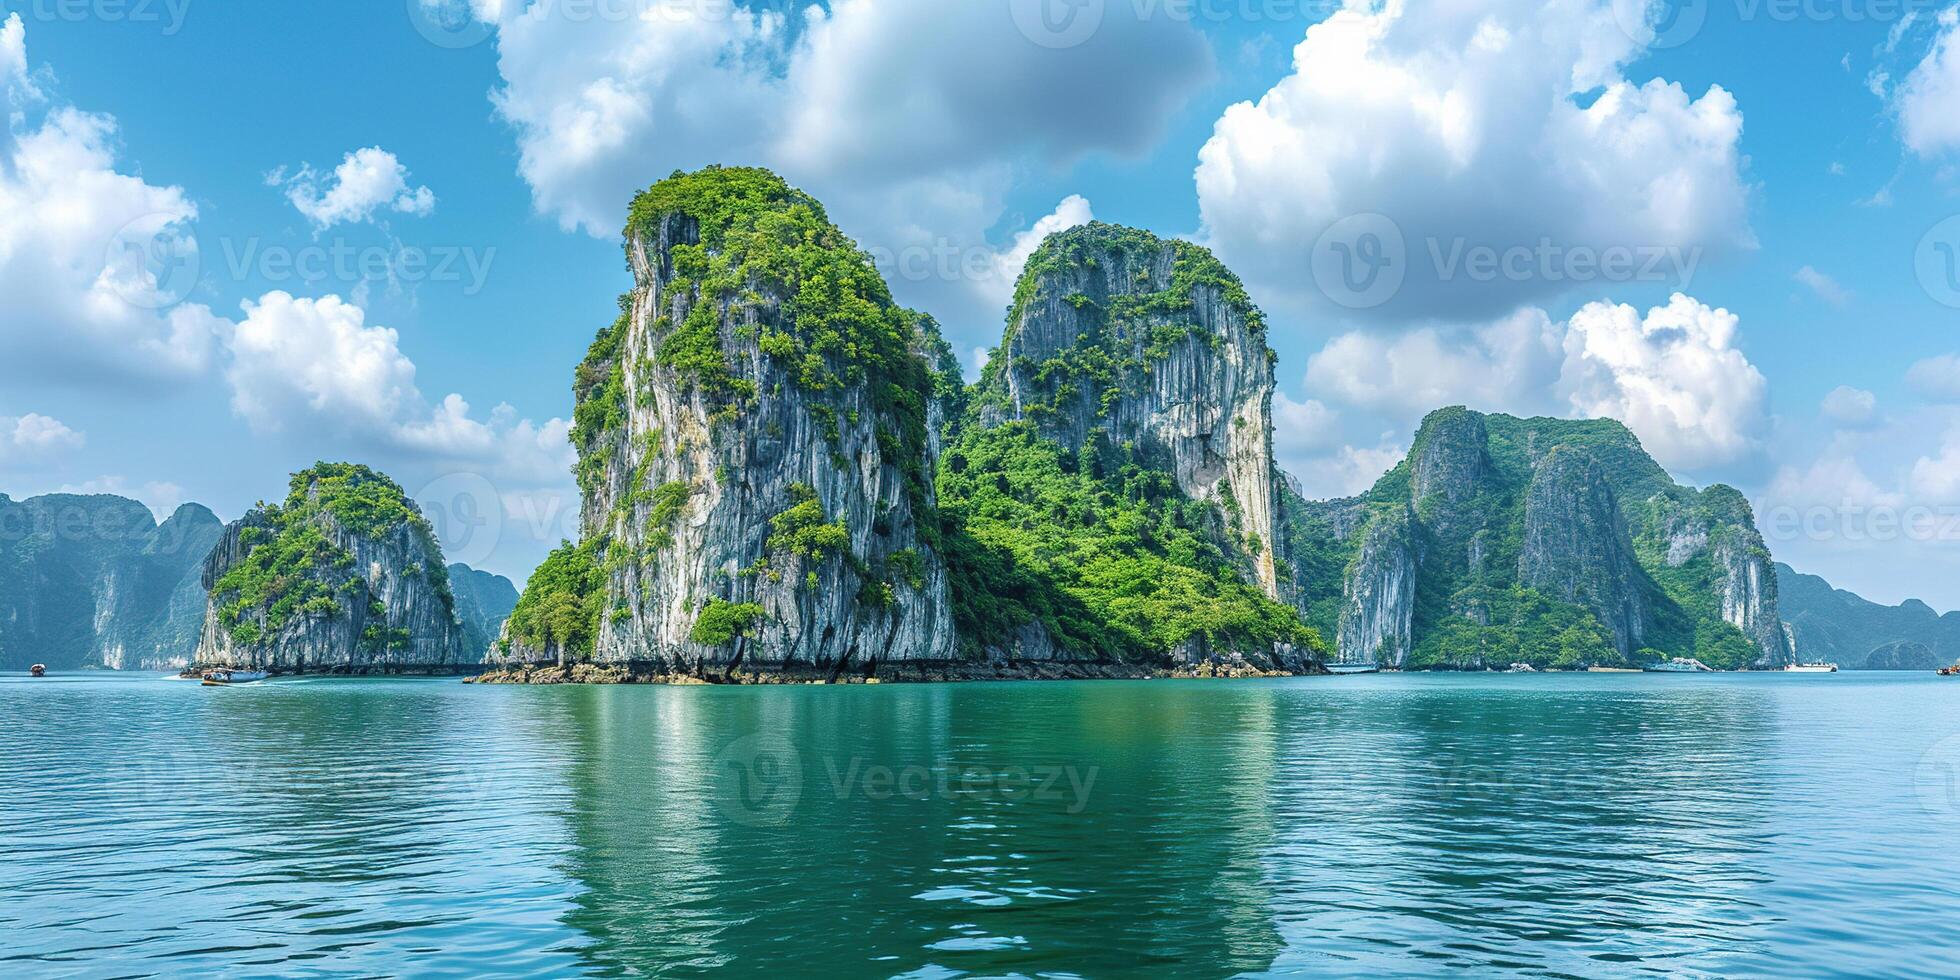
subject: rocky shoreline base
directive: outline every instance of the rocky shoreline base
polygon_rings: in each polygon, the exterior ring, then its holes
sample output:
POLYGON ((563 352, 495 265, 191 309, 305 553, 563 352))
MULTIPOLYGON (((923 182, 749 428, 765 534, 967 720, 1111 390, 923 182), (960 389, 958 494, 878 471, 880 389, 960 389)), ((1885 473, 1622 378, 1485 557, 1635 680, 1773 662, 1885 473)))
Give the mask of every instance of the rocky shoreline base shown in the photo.
POLYGON ((293 669, 289 668, 235 667, 209 664, 186 667, 177 676, 182 679, 198 679, 207 671, 220 669, 237 670, 265 670, 270 677, 395 677, 470 678, 487 670, 484 664, 420 665, 367 665, 325 668, 293 669))
POLYGON ((842 671, 810 667, 710 670, 699 673, 678 673, 650 664, 620 664, 524 665, 491 669, 466 679, 465 683, 537 685, 571 684, 766 685, 922 683, 1034 680, 1244 679, 1301 676, 1325 671, 1290 672, 1262 670, 1243 663, 1205 663, 1168 668, 1113 663, 1057 661, 1053 662, 979 663, 891 663, 842 671))

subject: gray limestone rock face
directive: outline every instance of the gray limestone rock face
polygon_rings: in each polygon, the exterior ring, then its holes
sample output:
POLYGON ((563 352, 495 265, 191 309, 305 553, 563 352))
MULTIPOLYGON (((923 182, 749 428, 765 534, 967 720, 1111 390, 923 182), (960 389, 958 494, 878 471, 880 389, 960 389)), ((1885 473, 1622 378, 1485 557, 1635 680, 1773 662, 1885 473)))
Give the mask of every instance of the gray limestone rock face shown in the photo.
POLYGON ((1351 662, 1372 661, 1400 667, 1411 649, 1416 583, 1417 559, 1413 517, 1406 508, 1383 513, 1368 525, 1345 586, 1337 645, 1341 660, 1351 662))
MULTIPOLYGON (((763 275, 732 292, 710 296, 676 267, 713 250, 696 218, 673 210, 636 225, 625 246, 635 281, 614 350, 581 370, 594 378, 616 378, 620 418, 583 445, 583 535, 601 547, 602 605, 592 661, 647 664, 662 672, 695 673, 738 666, 834 668, 880 662, 951 660, 956 644, 943 561, 937 551, 932 474, 937 446, 935 421, 946 410, 931 397, 941 343, 928 319, 910 313, 913 335, 885 374, 855 373, 845 359, 869 352, 817 354, 838 384, 817 390, 802 382, 805 364, 764 350, 764 338, 802 329, 792 285, 763 275), (678 330, 703 329, 727 376, 712 387, 662 355, 678 330), (739 615, 742 627, 726 639, 700 624, 712 606, 711 616, 739 615), (894 405, 919 396, 924 423, 906 418, 894 405)), ((548 660, 565 651, 534 649, 512 642, 510 660, 548 660)), ((605 396, 611 381, 581 387, 581 402, 605 396)), ((880 316, 896 311, 886 296, 865 300, 880 316)))
POLYGON ((1519 567, 1520 582, 1547 595, 1589 608, 1612 637, 1615 648, 1625 657, 1641 647, 1649 618, 1643 576, 1615 495, 1592 459, 1581 452, 1557 449, 1545 455, 1535 469, 1528 490, 1519 567))
POLYGON ((1276 568, 1278 477, 1271 446, 1273 366, 1263 323, 1237 283, 1209 253, 1187 242, 1161 240, 1149 233, 1096 223, 1057 234, 1030 261, 998 360, 1005 366, 982 379, 981 425, 1026 418, 1073 453, 1097 436, 1136 445, 1192 498, 1217 503, 1247 554, 1249 567, 1270 598, 1279 596, 1276 568))

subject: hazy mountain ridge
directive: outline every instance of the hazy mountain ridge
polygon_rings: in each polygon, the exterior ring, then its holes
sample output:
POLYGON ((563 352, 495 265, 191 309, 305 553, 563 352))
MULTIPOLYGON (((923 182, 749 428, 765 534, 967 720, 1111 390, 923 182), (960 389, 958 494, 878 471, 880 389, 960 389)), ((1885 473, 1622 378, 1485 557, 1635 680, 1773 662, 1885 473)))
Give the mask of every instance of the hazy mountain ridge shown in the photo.
MULTIPOLYGON (((0 493, 0 670, 22 670, 36 662, 54 669, 170 669, 188 664, 195 654, 206 611, 207 593, 202 578, 206 559, 225 534, 225 526, 207 507, 187 502, 159 525, 146 505, 120 496, 55 494, 17 500, 0 493)), ((515 589, 506 578, 453 565, 450 574, 459 584, 456 607, 479 652, 488 648, 515 598, 515 589)))
POLYGON ((1933 669, 1960 661, 1960 611, 1941 614, 1916 598, 1892 607, 1835 588, 1822 577, 1801 573, 1780 562, 1774 567, 1781 591, 1783 616, 1789 625, 1798 658, 1806 662, 1833 662, 1846 669, 1933 669))
POLYGON ((0 669, 18 670, 39 662, 56 669, 97 668, 159 668, 186 661, 194 648, 203 605, 199 578, 203 561, 222 532, 222 524, 206 507, 186 503, 160 525, 144 504, 111 495, 49 495, 18 501, 0 493, 0 669))

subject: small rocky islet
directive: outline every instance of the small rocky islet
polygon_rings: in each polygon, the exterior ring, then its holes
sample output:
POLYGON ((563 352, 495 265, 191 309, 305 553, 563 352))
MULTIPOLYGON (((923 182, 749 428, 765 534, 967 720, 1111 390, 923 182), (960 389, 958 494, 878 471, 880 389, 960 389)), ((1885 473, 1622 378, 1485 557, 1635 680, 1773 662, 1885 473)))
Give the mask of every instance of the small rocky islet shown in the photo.
POLYGON ((287 497, 219 530, 198 581, 205 601, 195 663, 286 672, 477 672, 484 683, 843 682, 1116 677, 1260 677, 1317 672, 1334 659, 1410 669, 1625 666, 1682 655, 1725 668, 1777 667, 1796 659, 1778 608, 1776 569, 1739 491, 1679 486, 1612 420, 1521 419, 1451 407, 1425 418, 1408 456, 1357 498, 1308 502, 1277 467, 1271 445, 1275 363, 1264 318, 1239 280, 1202 246, 1098 222, 1054 234, 1028 259, 999 346, 972 386, 931 316, 899 306, 867 254, 830 221, 820 203, 764 169, 712 167, 659 181, 633 201, 623 240, 635 284, 573 375, 582 536, 551 553, 517 596, 487 599, 503 623, 490 643, 475 586, 460 604, 434 532, 394 480, 363 466, 325 462, 293 476, 287 497))

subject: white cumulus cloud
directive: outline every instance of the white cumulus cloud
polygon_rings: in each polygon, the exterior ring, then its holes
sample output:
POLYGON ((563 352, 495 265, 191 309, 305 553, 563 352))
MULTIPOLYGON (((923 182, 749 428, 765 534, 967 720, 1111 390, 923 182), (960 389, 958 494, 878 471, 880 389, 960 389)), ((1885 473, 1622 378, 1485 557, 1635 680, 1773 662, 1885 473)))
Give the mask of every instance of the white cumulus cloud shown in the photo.
POLYGON ((29 413, 18 417, 0 416, 0 462, 23 462, 43 459, 65 451, 80 449, 85 444, 85 436, 56 419, 36 413, 29 413))
POLYGON ((1739 318, 1725 309, 1713 308, 1677 292, 1666 306, 1654 307, 1643 316, 1631 306, 1592 302, 1571 317, 1565 342, 1566 360, 1559 387, 1575 415, 1618 418, 1632 429, 1658 461, 1671 469, 1694 471, 1738 461, 1758 453, 1767 424, 1767 380, 1735 345, 1739 318))
POLYGON ((1938 30, 1930 50, 1893 94, 1906 146, 1925 158, 1960 147, 1960 7, 1949 7, 1938 15, 1938 30))
POLYGON ((1440 406, 1463 403, 1485 410, 1528 413, 1546 411, 1564 359, 1562 325, 1555 325, 1542 309, 1530 308, 1483 326, 1420 329, 1393 336, 1357 331, 1336 337, 1308 361, 1307 388, 1339 402, 1387 414, 1418 416, 1440 406))
POLYGON ((116 155, 114 118, 47 103, 47 94, 31 83, 26 68, 25 29, 17 13, 0 25, 0 92, 14 109, 0 140, 0 376, 21 383, 54 380, 69 383, 183 380, 207 368, 217 321, 203 305, 176 302, 196 284, 197 250, 190 228, 198 209, 181 187, 155 185, 125 172, 116 155))
POLYGON ((1089 223, 1095 219, 1090 201, 1079 195, 1070 195, 1061 202, 1055 211, 1037 220, 1032 226, 1016 235, 1005 249, 992 257, 992 277, 981 285, 989 300, 1003 307, 1011 300, 1015 286, 1029 258, 1049 236, 1089 223))
POLYGON ((1878 420, 1876 395, 1870 391, 1842 385, 1829 392, 1821 402, 1820 411, 1827 418, 1843 427, 1855 429, 1868 427, 1878 420))
POLYGON ((1308 29, 1294 52, 1293 72, 1257 100, 1228 107, 1200 154, 1196 182, 1207 243, 1275 302, 1321 305, 1311 270, 1317 242, 1350 215, 1381 215, 1400 233, 1404 253, 1382 256, 1403 265, 1399 291, 1371 302, 1374 316, 1478 318, 1502 314, 1524 302, 1559 295, 1583 281, 1669 281, 1680 287, 1705 254, 1753 247, 1739 144, 1743 118, 1730 92, 1714 85, 1697 97, 1663 78, 1637 82, 1625 73, 1645 50, 1602 0, 1507 0, 1439 5, 1356 1, 1308 29), (1453 261, 1480 249, 1506 264, 1487 273, 1453 261))
POLYGON ((1944 354, 1922 359, 1914 363, 1907 371, 1906 380, 1909 386, 1923 396, 1934 401, 1946 403, 1960 402, 1960 355, 1944 354))
POLYGON ((1766 380, 1736 345, 1738 317, 1677 293, 1668 304, 1642 313, 1630 306, 1601 302, 1585 305, 1566 322, 1554 322, 1540 309, 1530 307, 1486 325, 1424 328, 1389 337, 1359 330, 1336 337, 1309 360, 1306 390, 1334 405, 1373 412, 1390 425, 1405 425, 1438 406, 1464 404, 1483 411, 1617 419, 1627 424, 1659 462, 1672 470, 1694 472, 1744 461, 1759 454, 1769 423, 1766 380))
POLYGON ((971 269, 986 270, 990 239, 1018 177, 1032 169, 1063 167, 1087 154, 1136 154, 1156 144, 1176 110, 1213 74, 1212 52, 1202 33, 1186 20, 1124 4, 1108 4, 1099 29, 1077 47, 1050 49, 1022 34, 1009 4, 945 0, 839 0, 826 4, 794 2, 768 11, 726 0, 677 0, 621 7, 629 17, 578 16, 561 4, 479 4, 475 10, 494 21, 502 82, 492 98, 517 137, 519 168, 539 212, 599 237, 618 235, 630 195, 672 172, 713 163, 768 165, 824 201, 834 221, 882 260, 901 300, 931 310, 953 331, 998 330, 999 300, 971 269), (947 254, 980 259, 942 263, 929 257, 947 254))
POLYGON ((473 418, 463 397, 453 394, 430 406, 416 383, 416 366, 400 349, 396 330, 367 324, 364 310, 335 296, 307 300, 276 291, 244 305, 245 316, 229 337, 230 363, 227 369, 234 410, 260 433, 297 429, 332 442, 479 464, 494 471, 529 480, 560 480, 573 462, 563 419, 539 423, 517 419, 509 406, 499 406, 486 422, 473 418))
POLYGON ((1830 306, 1841 308, 1849 304, 1850 293, 1832 277, 1817 270, 1813 266, 1805 265, 1798 270, 1794 278, 1830 306))
POLYGON ((421 217, 433 212, 437 198, 428 186, 410 187, 408 170, 394 154, 376 146, 351 151, 330 174, 322 174, 305 164, 290 177, 279 171, 267 178, 270 184, 284 187, 289 202, 320 231, 338 224, 369 221, 381 210, 421 217))

